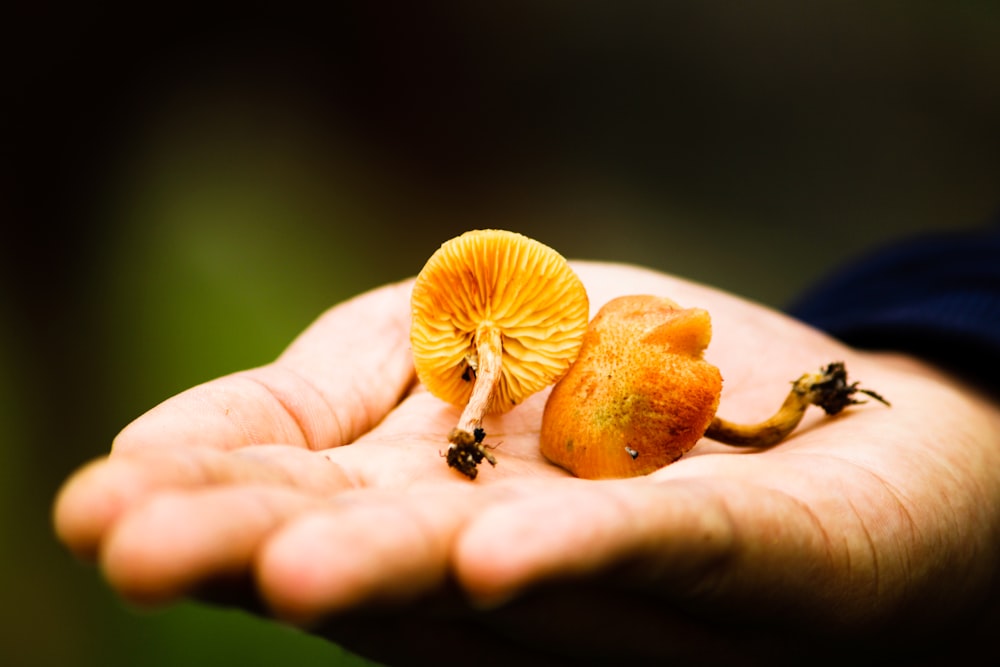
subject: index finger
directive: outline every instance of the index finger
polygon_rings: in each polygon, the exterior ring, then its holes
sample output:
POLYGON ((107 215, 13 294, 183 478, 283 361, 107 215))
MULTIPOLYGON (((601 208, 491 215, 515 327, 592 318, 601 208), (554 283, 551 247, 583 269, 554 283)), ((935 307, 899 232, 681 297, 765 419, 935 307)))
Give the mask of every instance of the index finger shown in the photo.
POLYGON ((377 288, 330 309, 299 336, 276 361, 268 365, 228 375, 191 388, 163 402, 128 425, 112 443, 115 452, 160 446, 193 446, 228 450, 256 444, 288 444, 314 450, 347 444, 371 428, 396 405, 413 381, 414 374, 409 346, 409 282, 377 288))

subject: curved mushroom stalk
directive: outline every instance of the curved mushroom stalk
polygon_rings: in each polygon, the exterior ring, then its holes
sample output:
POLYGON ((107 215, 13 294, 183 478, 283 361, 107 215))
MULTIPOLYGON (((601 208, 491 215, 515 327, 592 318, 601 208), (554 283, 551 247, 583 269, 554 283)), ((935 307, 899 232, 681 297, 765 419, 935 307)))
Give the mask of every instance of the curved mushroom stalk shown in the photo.
POLYGON ((832 362, 818 371, 804 374, 792 383, 792 388, 777 412, 766 420, 756 424, 740 424, 715 416, 705 433, 705 437, 730 445, 763 448, 779 443, 796 428, 810 405, 821 407, 827 415, 835 415, 852 405, 865 402, 854 397, 856 393, 864 394, 887 406, 889 402, 875 391, 858 387, 859 382, 848 383, 844 362, 832 362))
POLYGON ((475 230, 450 240, 436 250, 417 277, 413 290, 411 342, 417 376, 433 395, 464 409, 449 437, 447 464, 473 480, 477 475, 477 465, 484 460, 495 466, 496 461, 484 443, 483 418, 488 414, 504 413, 563 375, 577 356, 588 319, 589 304, 584 286, 563 257, 551 248, 517 233, 499 230, 475 230))

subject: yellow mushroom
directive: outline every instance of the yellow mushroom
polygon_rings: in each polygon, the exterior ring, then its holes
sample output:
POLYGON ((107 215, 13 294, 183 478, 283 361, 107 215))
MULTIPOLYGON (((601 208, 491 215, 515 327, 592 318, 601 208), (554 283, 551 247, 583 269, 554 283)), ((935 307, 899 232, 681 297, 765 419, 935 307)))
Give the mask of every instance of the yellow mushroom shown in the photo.
POLYGON ((495 458, 484 448, 482 422, 485 415, 506 412, 563 375, 577 356, 589 316, 589 303, 582 283, 562 256, 546 245, 519 234, 500 230, 476 230, 447 241, 432 255, 416 279, 411 299, 412 315, 411 342, 417 376, 433 395, 464 409, 449 437, 448 464, 473 479, 483 458, 495 466, 495 458))

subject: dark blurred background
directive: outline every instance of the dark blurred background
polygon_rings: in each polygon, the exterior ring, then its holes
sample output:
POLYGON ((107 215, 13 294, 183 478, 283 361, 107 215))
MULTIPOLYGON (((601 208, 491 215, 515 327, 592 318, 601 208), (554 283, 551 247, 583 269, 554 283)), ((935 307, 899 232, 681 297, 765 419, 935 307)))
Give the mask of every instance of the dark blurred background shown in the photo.
POLYGON ((109 592, 95 571, 72 560, 51 537, 49 513, 58 484, 81 463, 105 452, 118 429, 150 406, 195 382, 268 361, 323 309, 364 289, 414 274, 439 243, 467 229, 497 226, 527 233, 570 256, 636 262, 703 281, 778 307, 831 268, 877 245, 911 234, 984 225, 1000 206, 1000 3, 976 2, 514 2, 330 3, 321 13, 282 3, 144 5, 143 10, 80 3, 68 9, 41 2, 3 10, 0 213, 3 220, 0 303, 0 592, 0 662, 7 665, 171 665, 364 664, 335 647, 236 613, 185 603, 160 611, 130 610, 109 592))

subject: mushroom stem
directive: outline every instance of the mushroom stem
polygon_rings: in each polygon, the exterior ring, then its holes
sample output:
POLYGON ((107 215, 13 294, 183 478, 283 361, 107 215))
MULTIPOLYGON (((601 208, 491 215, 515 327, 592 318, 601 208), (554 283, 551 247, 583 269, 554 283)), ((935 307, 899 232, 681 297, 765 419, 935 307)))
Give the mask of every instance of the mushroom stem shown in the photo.
POLYGON ((829 415, 835 415, 850 405, 864 403, 853 396, 857 393, 863 393, 888 406, 888 402, 876 392, 858 387, 857 381, 848 385, 846 369, 842 362, 833 362, 818 372, 804 374, 794 382, 791 390, 778 411, 766 421, 751 425, 737 424, 716 416, 705 433, 705 437, 731 445, 763 448, 771 446, 781 441, 797 427, 809 405, 819 406, 829 415))
POLYGON ((459 420, 456 430, 472 434, 480 427, 484 416, 488 411, 501 375, 502 349, 502 338, 499 330, 490 324, 484 324, 477 329, 474 339, 477 361, 475 371, 475 377, 472 392, 459 420))
POLYGON ((484 416, 488 412, 501 376, 502 352, 502 337, 499 329, 489 324, 484 324, 477 329, 474 339, 477 359, 471 396, 460 417, 458 424, 449 435, 450 444, 446 455, 449 466, 454 467, 471 479, 477 476, 477 466, 484 458, 492 465, 496 466, 496 459, 486 449, 482 442, 486 434, 481 427, 484 416))

